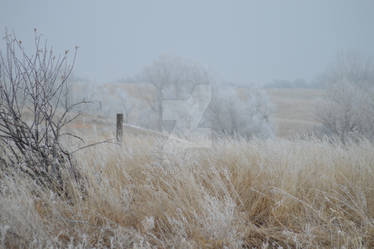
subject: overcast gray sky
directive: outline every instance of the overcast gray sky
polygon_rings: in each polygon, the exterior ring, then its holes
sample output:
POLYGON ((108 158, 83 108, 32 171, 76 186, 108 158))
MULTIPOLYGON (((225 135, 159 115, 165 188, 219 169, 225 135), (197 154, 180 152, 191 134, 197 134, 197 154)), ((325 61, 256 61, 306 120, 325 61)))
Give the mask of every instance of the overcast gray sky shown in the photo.
POLYGON ((17 34, 18 38, 25 42, 32 41, 34 26, 40 31, 56 49, 62 51, 76 45, 80 47, 76 69, 76 74, 98 81, 111 81, 134 74, 161 54, 179 55, 198 62, 206 66, 221 78, 242 84, 253 82, 262 83, 277 79, 287 79, 304 78, 309 80, 322 71, 337 52, 343 50, 352 50, 374 56, 374 0, 273 0, 238 0, 234 1, 206 0, 135 0, 131 1, 117 0, 98 1, 88 0, 0 0, 0 28, 2 32, 6 27, 17 34))

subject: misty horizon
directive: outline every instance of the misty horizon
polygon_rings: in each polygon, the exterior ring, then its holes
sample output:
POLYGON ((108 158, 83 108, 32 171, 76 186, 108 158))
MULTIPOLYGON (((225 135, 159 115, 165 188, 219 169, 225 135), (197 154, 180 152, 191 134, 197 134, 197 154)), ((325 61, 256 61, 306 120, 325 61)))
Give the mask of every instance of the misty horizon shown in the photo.
POLYGON ((258 84, 270 83, 274 80, 288 80, 303 79, 311 81, 324 70, 339 51, 353 51, 370 56, 374 56, 374 32, 371 26, 374 21, 374 1, 315 1, 306 3, 297 1, 279 1, 271 2, 239 1, 234 4, 228 1, 191 1, 185 2, 163 1, 152 2, 140 1, 133 2, 127 1, 78 1, 49 2, 37 1, 1 1, 0 11, 0 30, 4 33, 5 28, 15 33, 19 39, 28 43, 32 41, 34 27, 54 46, 56 52, 60 53, 75 46, 79 46, 77 62, 75 69, 76 76, 99 82, 116 81, 132 76, 161 55, 175 55, 194 61, 204 66, 220 79, 244 85, 253 83, 258 84))

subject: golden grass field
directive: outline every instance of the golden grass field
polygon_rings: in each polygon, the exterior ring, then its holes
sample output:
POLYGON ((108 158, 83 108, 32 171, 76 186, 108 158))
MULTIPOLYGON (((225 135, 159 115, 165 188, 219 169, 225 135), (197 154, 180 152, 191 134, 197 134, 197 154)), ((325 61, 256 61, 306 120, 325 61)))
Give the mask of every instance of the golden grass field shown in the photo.
POLYGON ((290 89, 286 88, 274 88, 265 90, 267 93, 274 106, 274 113, 271 118, 271 120, 276 130, 276 135, 280 137, 284 137, 288 138, 293 137, 298 134, 302 134, 310 132, 316 127, 318 127, 319 124, 316 118, 316 110, 324 95, 323 90, 317 89, 294 88, 290 89))
POLYGON ((82 193, 74 183, 66 179, 66 189, 73 198, 68 200, 40 188, 28 179, 20 175, 14 178, 3 176, 1 180, 0 205, 0 245, 4 248, 374 248, 374 146, 367 142, 342 146, 319 141, 286 140, 280 139, 263 141, 257 140, 247 141, 222 140, 216 141, 211 148, 165 151, 154 137, 127 135, 124 145, 104 144, 75 153, 78 167, 85 179, 86 193, 82 193))
MULTIPOLYGON (((208 147, 199 147, 197 140, 196 145, 185 149, 182 144, 176 144, 174 148, 165 147, 165 139, 147 131, 126 127, 123 146, 107 142, 73 154, 82 177, 85 191, 69 178, 65 177, 65 188, 70 198, 61 197, 36 185, 28 178, 18 173, 13 177, 0 173, 0 248, 270 248, 340 248, 365 249, 374 248, 374 145, 366 140, 356 144, 341 145, 315 139, 303 140, 279 138, 247 141, 227 139, 216 140, 208 147)), ((281 136, 290 137, 297 131, 304 132, 310 127, 301 125, 310 122, 314 124, 312 111, 322 93, 316 90, 294 89, 290 91, 282 89, 269 89, 269 95, 277 106, 275 116, 281 136)), ((90 142, 94 142, 113 137, 114 127, 108 120, 92 116, 85 116, 86 122, 76 123, 73 128, 90 142)), ((76 145, 67 140, 66 145, 73 149, 76 145)))

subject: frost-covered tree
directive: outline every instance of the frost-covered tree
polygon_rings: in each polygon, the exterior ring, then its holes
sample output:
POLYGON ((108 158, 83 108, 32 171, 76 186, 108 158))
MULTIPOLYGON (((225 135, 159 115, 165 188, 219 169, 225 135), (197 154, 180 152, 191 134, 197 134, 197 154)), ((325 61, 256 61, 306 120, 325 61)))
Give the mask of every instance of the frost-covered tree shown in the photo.
POLYGON ((355 86, 364 89, 373 88, 374 84, 374 66, 372 58, 368 56, 364 56, 356 52, 351 51, 349 52, 342 52, 337 55, 335 59, 327 69, 325 73, 321 77, 325 87, 337 86, 338 87, 343 83, 349 82, 355 86))
POLYGON ((227 135, 237 137, 253 138, 254 137, 266 138, 273 135, 273 130, 269 120, 269 116, 271 112, 271 105, 269 100, 265 94, 258 89, 239 88, 232 86, 214 86, 212 94, 212 98, 205 115, 205 122, 207 122, 216 136, 227 135))
POLYGON ((156 129, 162 130, 163 108, 162 101, 165 99, 183 99, 188 97, 195 86, 201 84, 209 84, 211 80, 208 72, 201 66, 195 63, 179 57, 173 56, 161 56, 152 63, 152 64, 144 68, 136 78, 137 81, 151 84, 156 89, 154 98, 152 100, 151 106, 154 112, 157 113, 157 125, 156 129))
POLYGON ((326 72, 323 78, 326 89, 326 94, 325 101, 318 110, 317 116, 322 125, 322 128, 324 133, 337 138, 344 143, 349 139, 363 137, 372 140, 374 139, 374 66, 370 58, 366 58, 354 53, 345 53, 338 56, 335 61, 326 72))

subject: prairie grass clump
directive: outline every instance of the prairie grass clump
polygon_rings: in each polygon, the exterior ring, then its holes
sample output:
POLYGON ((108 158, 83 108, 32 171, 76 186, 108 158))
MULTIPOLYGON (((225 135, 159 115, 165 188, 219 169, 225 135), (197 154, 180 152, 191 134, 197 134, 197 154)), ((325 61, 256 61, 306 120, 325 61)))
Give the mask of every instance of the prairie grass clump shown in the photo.
POLYGON ((68 183, 69 199, 42 188, 26 177, 21 175, 10 177, 3 175, 0 179, 0 246, 7 248, 163 248, 374 248, 374 145, 364 141, 358 144, 340 145, 321 141, 253 140, 249 142, 237 140, 217 140, 210 149, 195 149, 171 153, 159 150, 154 138, 127 136, 124 146, 105 144, 77 152, 76 157, 78 170, 86 182, 85 193, 81 193, 79 186, 68 183))

